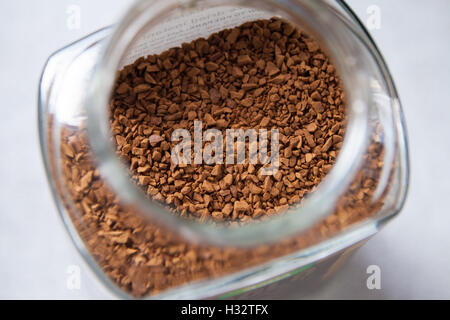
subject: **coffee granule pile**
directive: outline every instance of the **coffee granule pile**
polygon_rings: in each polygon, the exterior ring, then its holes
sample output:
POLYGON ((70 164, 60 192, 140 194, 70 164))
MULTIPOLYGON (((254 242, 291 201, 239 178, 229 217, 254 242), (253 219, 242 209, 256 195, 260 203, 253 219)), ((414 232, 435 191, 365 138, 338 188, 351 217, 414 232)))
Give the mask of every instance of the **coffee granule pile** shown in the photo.
MULTIPOLYGON (((119 156, 128 164, 134 180, 149 196, 164 202, 179 215, 230 221, 244 221, 276 213, 299 201, 316 187, 333 165, 342 143, 345 121, 343 92, 333 66, 317 44, 303 33, 281 20, 272 19, 247 23, 231 30, 226 30, 156 55, 141 58, 120 72, 110 105, 111 125, 119 156), (204 128, 217 128, 223 132, 226 128, 278 128, 280 132, 280 165, 278 173, 272 176, 259 176, 260 165, 245 164, 193 165, 174 166, 170 161, 170 151, 174 144, 170 139, 173 128, 185 128, 191 131, 195 120, 202 121, 204 128)), ((377 136, 381 128, 374 132, 361 169, 329 217, 299 235, 271 244, 248 249, 193 244, 181 238, 172 231, 152 223, 122 203, 118 195, 112 192, 98 170, 84 128, 63 127, 61 133, 61 156, 64 184, 57 187, 75 226, 89 251, 100 267, 117 286, 137 297, 147 296, 197 280, 214 278, 242 270, 300 250, 331 237, 350 225, 374 215, 383 204, 383 199, 372 201, 383 162, 383 147, 377 136)))
POLYGON ((118 78, 111 103, 111 127, 117 143, 118 154, 128 163, 136 181, 149 195, 172 206, 182 215, 189 214, 202 218, 209 217, 219 220, 245 220, 279 212, 298 202, 319 183, 333 165, 342 143, 344 131, 344 95, 333 66, 315 42, 290 24, 278 19, 249 22, 232 29, 213 34, 207 39, 199 39, 156 55, 141 58, 121 71, 118 78), (224 138, 226 129, 279 129, 279 170, 273 175, 261 175, 261 164, 204 164, 175 166, 171 160, 171 151, 178 142, 171 141, 172 132, 178 128, 188 129, 194 136, 194 121, 201 121, 204 130, 214 128, 222 131, 224 138))

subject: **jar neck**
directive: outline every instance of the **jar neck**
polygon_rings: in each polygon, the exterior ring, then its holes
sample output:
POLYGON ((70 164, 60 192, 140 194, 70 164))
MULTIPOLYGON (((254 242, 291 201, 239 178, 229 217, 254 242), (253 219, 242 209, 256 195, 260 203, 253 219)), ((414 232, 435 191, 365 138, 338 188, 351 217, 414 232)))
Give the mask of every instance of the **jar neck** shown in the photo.
POLYGON ((133 204, 141 211, 156 221, 174 229, 190 240, 210 243, 223 246, 252 246, 274 241, 302 232, 331 213, 337 201, 350 184, 357 172, 368 143, 368 120, 371 103, 370 98, 369 81, 365 74, 368 58, 362 49, 363 44, 358 38, 357 27, 338 14, 327 1, 307 0, 240 0, 228 1, 204 0, 194 1, 172 0, 146 1, 142 0, 137 2, 127 13, 110 38, 99 64, 93 76, 93 81, 87 102, 88 118, 88 135, 101 172, 114 190, 123 201, 133 204), (190 14, 197 9, 220 7, 221 12, 227 8, 234 7, 243 12, 249 8, 266 15, 279 16, 310 34, 320 43, 335 65, 340 76, 346 96, 346 131, 341 149, 333 167, 314 191, 303 200, 301 206, 267 221, 235 227, 214 226, 210 224, 187 220, 169 213, 167 209, 148 199, 130 179, 128 174, 118 159, 111 141, 108 106, 117 71, 123 64, 124 55, 139 38, 168 19, 190 14))

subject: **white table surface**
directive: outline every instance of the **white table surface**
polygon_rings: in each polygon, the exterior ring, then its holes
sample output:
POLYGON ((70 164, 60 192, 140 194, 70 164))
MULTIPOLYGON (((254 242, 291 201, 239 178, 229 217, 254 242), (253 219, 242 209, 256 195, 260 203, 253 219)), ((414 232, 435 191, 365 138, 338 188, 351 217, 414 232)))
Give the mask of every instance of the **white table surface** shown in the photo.
MULTIPOLYGON (((377 5, 381 11, 381 28, 371 31, 391 70, 402 100, 409 130, 411 176, 409 196, 401 214, 354 255, 337 275, 323 287, 311 293, 311 298, 376 298, 450 298, 450 213, 447 205, 450 195, 450 171, 447 167, 450 156, 450 40, 450 0, 412 1, 350 0, 350 4, 363 21, 367 20, 367 7, 377 5), (381 290, 368 290, 366 286, 366 267, 373 264, 381 267, 381 290)), ((59 218, 45 178, 38 142, 36 105, 38 80, 46 58, 55 50, 99 28, 117 21, 130 1, 116 0, 36 0, 0 1, 0 88, 1 92, 0 157, 0 298, 114 298, 94 276, 72 244, 59 218), (81 287, 77 290, 67 289, 67 268, 72 265, 81 266, 81 287), (71 5, 78 5, 81 10, 81 24, 79 30, 69 30, 66 25, 68 16, 67 9, 71 5)))

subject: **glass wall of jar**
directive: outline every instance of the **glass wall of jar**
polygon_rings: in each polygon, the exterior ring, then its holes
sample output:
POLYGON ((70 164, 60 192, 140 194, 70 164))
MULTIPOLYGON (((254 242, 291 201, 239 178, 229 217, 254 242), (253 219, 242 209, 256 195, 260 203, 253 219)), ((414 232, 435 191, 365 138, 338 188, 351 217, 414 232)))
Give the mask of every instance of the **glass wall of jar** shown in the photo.
POLYGON ((408 163, 405 131, 400 103, 386 65, 369 35, 344 3, 339 1, 248 1, 191 1, 138 1, 127 13, 117 26, 101 30, 57 52, 49 58, 41 79, 39 109, 41 146, 51 187, 61 216, 75 244, 99 278, 120 297, 187 298, 230 297, 235 296, 270 297, 273 288, 288 294, 285 283, 307 288, 332 273, 345 257, 398 213, 404 202, 408 181, 408 163), (117 71, 140 57, 159 53, 182 44, 243 23, 273 17, 281 18, 314 38, 334 63, 345 90, 346 114, 345 127, 336 127, 336 140, 343 137, 342 146, 334 164, 317 186, 286 213, 272 216, 260 222, 231 226, 209 221, 188 220, 170 213, 167 208, 150 199, 130 177, 130 172, 117 155, 111 134, 109 106, 117 71), (279 281, 296 274, 292 281, 279 281))

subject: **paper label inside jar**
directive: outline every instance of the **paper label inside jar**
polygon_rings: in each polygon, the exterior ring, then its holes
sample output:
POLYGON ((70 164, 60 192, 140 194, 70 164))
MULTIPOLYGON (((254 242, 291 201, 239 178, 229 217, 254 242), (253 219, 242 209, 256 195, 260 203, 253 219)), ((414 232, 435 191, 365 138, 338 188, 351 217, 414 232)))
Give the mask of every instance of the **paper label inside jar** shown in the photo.
POLYGON ((230 7, 223 6, 221 7, 210 8, 197 11, 184 11, 151 28, 141 36, 135 40, 131 47, 122 59, 119 65, 119 70, 125 66, 132 63, 140 57, 152 54, 157 54, 169 49, 202 37, 206 38, 213 33, 229 28, 235 27, 246 22, 261 19, 268 19, 275 15, 264 11, 246 8, 230 7))

